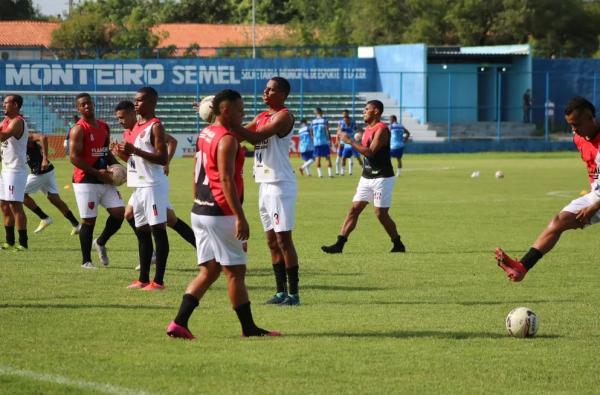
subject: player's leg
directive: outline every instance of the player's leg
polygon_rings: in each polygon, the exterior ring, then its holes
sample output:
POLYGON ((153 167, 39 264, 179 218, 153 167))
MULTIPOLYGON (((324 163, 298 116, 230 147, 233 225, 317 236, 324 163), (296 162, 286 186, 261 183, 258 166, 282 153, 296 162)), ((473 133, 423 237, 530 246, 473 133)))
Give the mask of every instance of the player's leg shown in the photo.
POLYGON ((71 234, 76 234, 79 223, 73 213, 64 201, 63 201, 58 193, 54 193, 48 192, 47 197, 51 204, 55 206, 61 213, 69 222, 73 228, 74 232, 71 234))
POLYGON ((97 210, 99 199, 99 191, 96 184, 83 184, 73 183, 73 189, 78 209, 81 220, 81 224, 79 236, 80 243, 80 247, 82 254, 82 268, 91 269, 95 268, 91 258, 91 252, 93 240, 93 235, 97 214, 97 210))
POLYGON ((297 252, 292 237, 292 231, 276 232, 277 243, 282 253, 285 264, 285 270, 287 278, 288 286, 287 290, 288 296, 280 305, 300 305, 299 288, 299 262, 297 252))
POLYGON ((323 177, 321 166, 321 156, 319 152, 317 151, 316 161, 317 173, 318 177, 321 178, 323 177))
POLYGON ((344 165, 342 164, 343 160, 343 149, 344 151, 343 145, 339 144, 337 149, 337 153, 335 163, 335 174, 338 175, 341 173, 344 165))
POLYGON ((53 222, 52 218, 43 211, 36 203, 31 197, 30 195, 41 190, 45 179, 44 175, 40 175, 28 174, 25 188, 24 205, 30 210, 34 213, 40 218, 40 222, 38 226, 34 231, 34 233, 39 233, 47 227, 53 222))
POLYGON ((119 230, 124 220, 124 204, 118 191, 114 186, 106 184, 96 186, 98 187, 99 193, 99 204, 106 208, 109 215, 108 216, 103 230, 99 237, 93 240, 93 244, 98 253, 100 260, 104 266, 109 266, 109 257, 108 259, 106 244, 111 237, 119 230))
POLYGON ((373 200, 376 216, 390 237, 393 244, 393 246, 390 252, 405 252, 405 247, 401 240, 395 223, 389 214, 389 208, 391 207, 393 188, 395 181, 395 177, 390 177, 386 178, 380 178, 372 180, 373 194, 373 200))
POLYGON ((3 216, 3 222, 5 230, 5 241, 0 248, 5 249, 13 249, 15 242, 15 234, 14 230, 15 226, 15 220, 11 210, 8 202, 0 199, 0 208, 2 212, 3 216))
MULTIPOLYGON (((170 248, 166 229, 167 223, 168 189, 158 186, 153 187, 139 188, 135 191, 140 193, 138 199, 141 204, 146 222, 149 224, 154 242, 154 248, 156 259, 156 269, 153 281, 147 286, 142 289, 145 291, 164 290, 164 277, 170 248)), ((136 219, 136 226, 138 222, 136 219)))
POLYGON ((177 216, 175 212, 172 208, 167 208, 167 222, 168 226, 177 232, 181 237, 195 248, 196 248, 196 242, 193 230, 190 227, 190 226, 177 216))
POLYGON ((328 168, 328 175, 331 179, 333 176, 332 164, 331 159, 329 151, 325 157, 327 162, 328 168))
POLYGON ((14 225, 16 227, 18 234, 19 245, 15 245, 15 250, 26 250, 28 247, 27 224, 27 219, 23 205, 27 176, 26 172, 19 171, 17 172, 3 172, 3 199, 8 202, 8 206, 14 218, 14 225))
POLYGON ((321 246, 322 251, 332 254, 335 253, 342 253, 344 246, 347 241, 350 234, 355 228, 359 217, 362 212, 367 205, 369 201, 353 201, 351 206, 343 222, 340 233, 337 237, 337 241, 333 244, 328 246, 321 246))

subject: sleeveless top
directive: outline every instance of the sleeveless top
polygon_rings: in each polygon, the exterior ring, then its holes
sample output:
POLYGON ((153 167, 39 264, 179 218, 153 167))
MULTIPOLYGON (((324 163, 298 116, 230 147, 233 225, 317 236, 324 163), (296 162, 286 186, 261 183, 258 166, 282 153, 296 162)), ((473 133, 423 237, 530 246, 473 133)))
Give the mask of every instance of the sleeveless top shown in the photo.
MULTIPOLYGON (((371 157, 364 156, 362 177, 370 179, 381 178, 394 177, 394 170, 391 161, 389 144, 381 148, 371 157)), ((370 145, 377 131, 380 130, 379 133, 390 132, 387 126, 384 122, 379 122, 373 126, 369 126, 365 128, 362 139, 361 144, 366 147, 370 145)))
MULTIPOLYGON (((296 180, 289 158, 289 153, 291 145, 293 123, 286 135, 282 137, 276 134, 261 142, 255 145, 254 166, 255 181, 258 183, 269 183, 285 181, 295 182, 296 180)), ((272 114, 267 111, 260 113, 257 117, 257 131, 260 132, 263 127, 271 121, 272 117, 280 112, 288 112, 288 108, 284 108, 272 114)))
MULTIPOLYGON (((107 160, 108 158, 110 133, 108 125, 104 122, 100 120, 96 120, 97 126, 91 124, 82 118, 75 124, 82 127, 83 133, 83 146, 82 153, 84 161, 96 169, 106 169, 108 164, 107 160)), ((81 169, 74 167, 73 174, 73 183, 81 183, 104 184, 92 174, 88 174, 81 169)))
MULTIPOLYGON (((2 170, 5 171, 12 171, 14 172, 27 170, 27 153, 28 131, 27 125, 24 119, 21 115, 17 115, 16 119, 22 120, 23 124, 23 132, 20 138, 17 138, 13 136, 2 142, 1 144, 2 170)), ((5 117, 2 123, 1 129, 4 130, 8 127, 12 119, 5 117)))
MULTIPOLYGON (((139 156, 131 154, 127 163, 127 187, 146 187, 158 185, 164 183, 167 177, 164 172, 163 166, 149 161, 139 156)), ((137 148, 143 151, 154 153, 156 150, 152 142, 152 130, 153 126, 161 122, 157 117, 152 119, 142 124, 136 123, 132 131, 124 130, 123 137, 125 141, 132 144, 137 148)))

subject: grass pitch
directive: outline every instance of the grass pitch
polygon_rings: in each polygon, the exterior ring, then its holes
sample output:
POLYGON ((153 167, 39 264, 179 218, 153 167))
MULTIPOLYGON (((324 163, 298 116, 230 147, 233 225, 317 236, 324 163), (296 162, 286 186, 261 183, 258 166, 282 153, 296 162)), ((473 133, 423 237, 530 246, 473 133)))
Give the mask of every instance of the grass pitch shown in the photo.
MULTIPOLYGON (((171 249, 164 292, 149 294, 124 288, 138 275, 132 270, 137 263, 136 239, 127 225, 109 241, 110 266, 93 271, 81 269, 78 239, 69 235, 69 224, 39 193, 33 197, 56 222, 40 234, 32 234, 39 220, 29 212, 30 250, 24 253, 0 251, 0 393, 84 394, 109 393, 189 394, 374 393, 597 393, 600 383, 597 368, 600 339, 598 237, 597 227, 565 233, 557 247, 532 270, 521 284, 510 283, 494 263, 493 248, 499 245, 519 258, 555 213, 588 186, 585 169, 576 152, 548 154, 405 155, 405 170, 395 186, 392 214, 408 250, 407 254, 390 254, 391 243, 368 206, 342 255, 328 256, 319 247, 334 242, 358 181, 358 175, 324 179, 300 177, 295 240, 300 259, 301 308, 281 308, 262 304, 275 290, 267 247, 257 215, 257 187, 250 179, 250 160, 247 164, 245 209, 251 226, 247 283, 257 324, 284 332, 284 338, 240 339, 240 327, 227 299, 223 278, 209 291, 190 320, 190 329, 199 338, 194 343, 167 338, 164 328, 175 315, 185 287, 196 273, 194 250, 170 230, 171 249), (537 338, 516 340, 505 335, 504 318, 512 308, 523 305, 532 308, 541 319, 537 338), (505 179, 494 179, 495 170, 505 171, 505 179), (469 178, 474 170, 480 170, 480 178, 469 178)), ((171 166, 171 199, 179 216, 189 223, 192 160, 179 158, 171 166)), ((56 161, 59 185, 69 185, 70 164, 56 161)), ((72 189, 60 193, 76 213, 72 189)), ((101 213, 96 229, 98 235, 107 215, 101 213)), ((122 187, 125 199, 131 193, 122 187)))

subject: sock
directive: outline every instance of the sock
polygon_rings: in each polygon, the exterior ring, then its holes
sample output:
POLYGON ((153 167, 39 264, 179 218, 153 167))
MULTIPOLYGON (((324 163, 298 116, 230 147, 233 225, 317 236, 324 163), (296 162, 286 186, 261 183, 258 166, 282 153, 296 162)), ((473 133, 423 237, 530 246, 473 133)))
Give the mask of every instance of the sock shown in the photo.
POLYGON ((344 167, 342 164, 340 167, 340 174, 343 175, 344 175, 345 171, 344 167))
POLYGON ((137 237, 138 241, 138 246, 140 267, 140 271, 138 281, 145 283, 149 283, 150 269, 153 250, 152 235, 150 231, 142 231, 136 229, 135 233, 137 237))
POLYGON ((321 167, 317 167, 317 173, 319 178, 323 178, 321 177, 323 176, 321 167))
POLYGON ((526 254, 522 257, 521 262, 526 269, 529 270, 543 257, 543 254, 539 250, 532 247, 528 250, 526 254))
POLYGON ((311 176, 312 175, 310 169, 309 165, 308 167, 304 168, 304 172, 305 171, 307 176, 311 176))
POLYGON ((277 293, 287 292, 286 286, 287 280, 285 265, 283 261, 276 263, 272 265, 275 277, 277 293))
POLYGON ((234 308, 239 320, 242 327, 242 331, 244 336, 263 336, 269 332, 256 326, 253 320, 250 304, 250 302, 241 305, 234 308))
POLYGON ((350 158, 348 166, 348 174, 351 175, 352 175, 353 171, 353 160, 350 158))
POLYGON ((36 208, 32 210, 41 220, 45 219, 49 217, 38 205, 36 208))
POLYGON ((196 297, 191 294, 184 294, 178 313, 174 320, 178 325, 188 328, 188 321, 191 315, 195 309, 199 305, 199 301, 196 297))
POLYGON ((331 177, 333 176, 332 172, 332 168, 330 167, 328 167, 328 176, 331 177))
POLYGON ((19 244, 24 247, 27 248, 28 248, 28 242, 27 229, 22 229, 24 230, 18 230, 19 238, 19 244))
POLYGON ((336 157, 335 166, 335 170, 336 174, 339 174, 340 172, 340 167, 341 157, 339 156, 336 157))
POLYGON ((397 168, 397 172, 396 175, 399 176, 401 175, 401 168, 397 168))
POLYGON ((156 270, 154 280, 157 284, 163 285, 164 281, 164 276, 166 268, 167 259, 169 254, 169 244, 166 229, 153 229, 152 232, 155 244, 156 264, 156 270))
POLYGON ((296 267, 286 268, 286 269, 289 285, 289 294, 296 295, 298 294, 298 290, 299 276, 298 277, 299 266, 294 266, 296 267))
POLYGON ((15 230, 14 226, 5 226, 6 240, 7 244, 11 245, 12 247, 15 243, 15 234, 14 230, 15 230))
POLYGON ((94 225, 90 225, 88 224, 82 223, 79 235, 81 252, 82 252, 82 263, 91 262, 91 252, 93 236, 94 225))
POLYGON ((69 210, 65 215, 64 213, 64 217, 68 219, 72 226, 75 227, 79 225, 79 222, 73 214, 72 211, 69 210))
POLYGON ((107 243, 111 236, 115 234, 120 228, 123 222, 123 218, 117 218, 109 215, 106 221, 105 227, 103 231, 97 240, 97 245, 103 246, 107 243))
POLYGON ((337 238, 337 240, 335 244, 339 245, 339 246, 343 247, 348 240, 347 237, 340 235, 338 235, 337 238))
POLYGON ((195 248, 196 248, 196 241, 195 236, 193 230, 189 226, 189 225, 179 218, 177 218, 177 222, 175 224, 172 228, 174 230, 185 240, 195 248))

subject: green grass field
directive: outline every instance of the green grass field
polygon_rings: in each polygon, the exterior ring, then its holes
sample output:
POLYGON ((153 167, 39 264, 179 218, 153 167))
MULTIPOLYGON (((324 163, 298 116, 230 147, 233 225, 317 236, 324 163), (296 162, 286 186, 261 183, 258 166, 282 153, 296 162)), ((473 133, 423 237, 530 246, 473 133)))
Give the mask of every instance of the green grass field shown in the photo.
MULTIPOLYGON (((297 225, 294 236, 299 255, 302 307, 283 308, 261 304, 275 291, 267 247, 257 215, 257 187, 251 180, 248 160, 245 207, 251 226, 247 283, 257 324, 284 332, 283 338, 244 339, 227 297, 223 278, 212 287, 190 320, 190 328, 198 338, 194 343, 167 338, 164 328, 175 315, 185 287, 195 274, 195 252, 175 232, 169 231, 171 248, 164 292, 150 294, 125 289, 136 276, 137 241, 126 223, 109 243, 110 267, 91 271, 81 270, 78 238, 69 236, 69 223, 39 194, 33 197, 56 222, 40 234, 32 234, 39 220, 29 212, 30 250, 24 253, 0 251, 0 393, 72 394, 177 393, 197 394, 478 393, 598 393, 600 386, 597 364, 600 347, 600 266, 598 261, 599 229, 567 232, 556 248, 533 269, 522 283, 510 283, 492 259, 496 245, 520 257, 555 213, 588 186, 585 169, 576 152, 546 154, 405 155, 405 172, 396 182, 392 214, 409 252, 390 255, 391 242, 368 207, 341 255, 329 257, 320 251, 320 245, 333 243, 353 195, 359 175, 331 179, 299 178, 297 225), (533 308, 541 320, 537 338, 517 339, 506 336, 504 317, 514 307, 523 305, 533 308), (493 178, 499 168, 507 175, 503 180, 493 178), (480 178, 469 178, 474 170, 481 170, 480 178)), ((178 159, 171 165, 171 199, 179 216, 189 223, 191 159, 178 159)), ((71 168, 65 161, 56 161, 60 186, 67 184, 71 168)), ((71 188, 60 192, 72 209, 76 209, 71 188)), ((98 235, 107 215, 103 212, 95 231, 98 235)))

